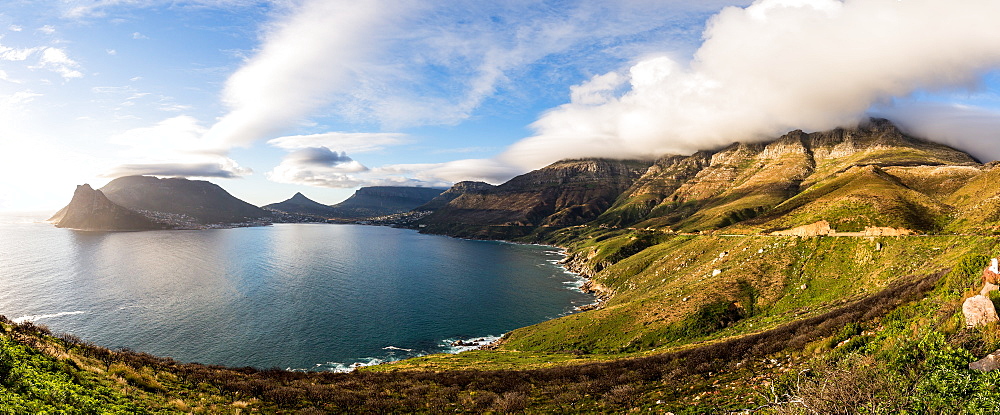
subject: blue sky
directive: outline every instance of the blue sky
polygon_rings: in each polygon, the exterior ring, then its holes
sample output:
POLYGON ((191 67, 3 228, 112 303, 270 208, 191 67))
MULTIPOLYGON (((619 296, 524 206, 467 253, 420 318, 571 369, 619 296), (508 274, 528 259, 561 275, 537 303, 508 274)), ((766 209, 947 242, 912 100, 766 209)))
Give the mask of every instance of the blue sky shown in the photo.
POLYGON ((972 0, 953 7, 942 1, 916 0, 602 1, 511 1, 507 2, 390 0, 352 2, 333 0, 6 0, 0 7, 0 210, 54 210, 67 202, 76 184, 102 185, 119 174, 150 174, 207 178, 253 204, 281 201, 299 191, 322 203, 336 203, 359 186, 383 184, 441 186, 467 179, 498 182, 562 158, 603 156, 651 158, 667 153, 688 153, 741 140, 760 140, 796 128, 815 130, 850 124, 869 114, 888 115, 912 130, 966 150, 984 160, 998 158, 1000 38, 993 27, 1000 15, 996 1, 972 0), (934 31, 927 30, 926 21, 945 21, 934 31))

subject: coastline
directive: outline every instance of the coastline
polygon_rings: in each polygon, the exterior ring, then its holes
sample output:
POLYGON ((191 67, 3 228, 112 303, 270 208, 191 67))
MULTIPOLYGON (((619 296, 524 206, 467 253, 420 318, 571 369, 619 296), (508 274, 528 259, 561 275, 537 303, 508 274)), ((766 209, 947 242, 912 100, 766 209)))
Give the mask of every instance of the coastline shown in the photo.
MULTIPOLYGON (((536 246, 548 250, 539 252, 542 256, 537 264, 553 271, 550 278, 563 278, 563 289, 591 294, 589 296, 575 300, 559 314, 534 323, 535 324, 572 314, 600 307, 602 300, 594 288, 595 284, 590 278, 590 274, 582 268, 574 269, 573 256, 569 253, 567 248, 554 245, 517 242, 506 240, 473 239, 437 234, 450 238, 474 241, 488 241, 515 245, 536 246), (554 269, 559 269, 559 273, 566 273, 566 277, 558 276, 554 269), (553 268, 547 267, 554 264, 553 268), (581 304, 586 301, 590 303, 581 304)), ((387 350, 394 353, 381 356, 347 360, 345 364, 355 368, 396 361, 438 353, 458 353, 474 350, 494 350, 500 347, 508 332, 498 336, 494 333, 490 335, 481 335, 464 339, 445 339, 440 342, 460 342, 452 347, 445 344, 412 354, 403 352, 407 350, 391 346, 386 346, 387 350), (370 364, 355 365, 360 361, 370 362, 370 364), (385 357, 398 357, 391 360, 385 359, 385 357), (484 338, 489 341, 476 341, 484 338)), ((265 224, 232 224, 233 226, 172 230, 200 230, 265 226, 287 224, 279 222, 265 224)), ((286 368, 292 371, 333 369, 337 362, 327 362, 310 369, 302 369, 286 368)), ((403 226, 393 226, 420 233, 419 229, 403 226)), ((32 223, 44 223, 51 226, 51 222, 40 220, 32 223)), ((386 226, 381 224, 367 224, 371 226, 386 226)), ((302 224, 314 224, 317 222, 302 222, 302 224)), ((366 224, 352 223, 359 226, 366 224)))

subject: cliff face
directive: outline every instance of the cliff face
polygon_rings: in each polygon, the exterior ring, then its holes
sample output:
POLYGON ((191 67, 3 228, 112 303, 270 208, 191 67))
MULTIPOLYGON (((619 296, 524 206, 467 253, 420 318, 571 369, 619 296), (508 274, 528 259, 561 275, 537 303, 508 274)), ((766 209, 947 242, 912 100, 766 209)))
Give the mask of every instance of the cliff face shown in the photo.
MULTIPOLYGON (((561 161, 546 167, 514 178, 499 186, 488 188, 481 186, 475 192, 464 192, 423 220, 421 224, 433 231, 451 233, 459 229, 498 226, 517 228, 531 228, 539 226, 567 226, 585 223, 595 218, 610 206, 618 196, 649 168, 650 162, 596 159, 561 161)), ((489 236, 481 235, 460 233, 464 236, 489 236)))
POLYGON ((106 197, 101 191, 92 189, 87 183, 77 187, 70 203, 48 220, 58 227, 92 231, 128 231, 170 229, 170 225, 155 221, 139 213, 115 204, 106 197))
POLYGON ((406 212, 427 203, 445 191, 445 189, 434 188, 385 186, 361 187, 347 200, 332 206, 331 217, 354 219, 366 218, 406 212))
MULTIPOLYGON (((947 210, 937 200, 912 189, 901 180, 891 175, 894 170, 905 174, 911 183, 920 183, 941 172, 941 168, 961 169, 965 178, 977 175, 966 170, 978 170, 979 163, 961 151, 906 135, 887 120, 873 119, 854 128, 812 133, 793 131, 771 142, 745 144, 737 143, 715 152, 700 152, 690 156, 664 156, 629 189, 599 221, 614 226, 665 227, 682 231, 711 230, 742 223, 763 228, 796 226, 827 219, 839 230, 858 230, 868 226, 877 226, 896 212, 907 212, 902 219, 883 225, 932 230, 938 226, 933 219, 947 210), (849 218, 848 210, 862 214, 863 219, 849 218)), ((951 182, 952 190, 958 184, 951 182)))
POLYGON ((428 202, 414 209, 416 211, 434 211, 444 207, 453 200, 466 193, 484 193, 492 190, 495 186, 484 182, 470 181, 463 181, 457 183, 447 190, 432 199, 428 202))
POLYGON ((171 215, 178 215, 199 224, 216 224, 239 223, 265 220, 271 216, 268 212, 233 196, 217 185, 206 181, 171 178, 163 179, 147 176, 128 176, 115 179, 100 189, 109 199, 120 206, 135 210, 165 213, 171 215))

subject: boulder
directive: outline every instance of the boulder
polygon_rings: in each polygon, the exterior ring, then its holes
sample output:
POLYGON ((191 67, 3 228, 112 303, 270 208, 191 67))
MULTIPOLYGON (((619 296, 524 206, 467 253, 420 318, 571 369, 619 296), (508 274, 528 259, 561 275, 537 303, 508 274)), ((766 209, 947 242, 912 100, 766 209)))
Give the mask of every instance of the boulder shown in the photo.
POLYGON ((995 351, 995 352, 988 355, 982 359, 969 364, 969 368, 972 370, 976 370, 986 372, 992 371, 1000 369, 1000 350, 995 351))
POLYGON ((974 327, 997 322, 998 318, 995 307, 990 299, 982 295, 977 295, 967 299, 964 303, 962 308, 967 327, 974 327))
POLYGON ((992 291, 995 291, 1000 290, 1000 285, 995 284, 991 283, 985 282, 980 292, 981 295, 986 296, 988 297, 988 293, 992 291))

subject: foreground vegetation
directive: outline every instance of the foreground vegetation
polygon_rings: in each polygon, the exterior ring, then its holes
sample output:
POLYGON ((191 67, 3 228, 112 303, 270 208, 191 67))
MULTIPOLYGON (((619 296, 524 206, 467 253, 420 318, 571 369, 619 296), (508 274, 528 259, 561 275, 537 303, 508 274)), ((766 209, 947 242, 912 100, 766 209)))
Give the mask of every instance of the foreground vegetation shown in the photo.
MULTIPOLYGON (((717 237, 658 237, 643 249, 627 248, 643 235, 622 233, 595 237, 574 248, 577 253, 590 251, 580 264, 600 268, 594 279, 618 293, 602 308, 513 332, 499 350, 420 358, 346 374, 292 372, 186 364, 130 351, 109 351, 68 336, 53 336, 43 327, 2 320, 0 336, 0 413, 399 413, 628 412, 719 413, 749 411, 776 413, 993 413, 1000 410, 999 374, 969 371, 968 363, 1000 347, 1000 330, 994 326, 964 330, 960 302, 979 286, 978 276, 989 255, 998 253, 995 241, 986 237, 902 238, 881 241, 883 257, 866 266, 858 250, 877 241, 848 238, 768 239, 775 267, 788 267, 779 259, 812 248, 811 260, 794 260, 786 274, 768 285, 747 275, 707 284, 705 300, 668 301, 688 309, 668 316, 652 298, 670 293, 667 280, 650 277, 650 270, 673 265, 680 253, 703 250, 705 258, 720 256, 708 247, 721 245, 717 237), (636 316, 630 303, 645 303, 647 313, 661 312, 655 319, 613 319, 607 315, 636 316), (838 264, 859 263, 841 279, 831 278, 838 264), (588 336, 574 336, 569 330, 590 330, 588 336), (614 258, 623 249, 636 252, 614 258)), ((719 246, 742 263, 750 260, 734 253, 765 241, 743 238, 719 246)), ((713 262, 708 273, 682 272, 675 278, 707 277, 720 261, 713 262)))

